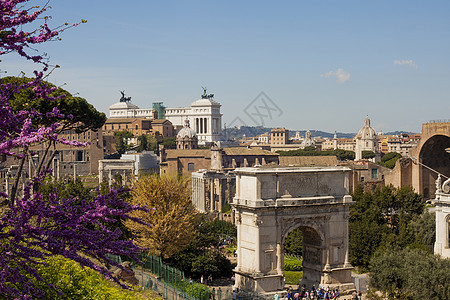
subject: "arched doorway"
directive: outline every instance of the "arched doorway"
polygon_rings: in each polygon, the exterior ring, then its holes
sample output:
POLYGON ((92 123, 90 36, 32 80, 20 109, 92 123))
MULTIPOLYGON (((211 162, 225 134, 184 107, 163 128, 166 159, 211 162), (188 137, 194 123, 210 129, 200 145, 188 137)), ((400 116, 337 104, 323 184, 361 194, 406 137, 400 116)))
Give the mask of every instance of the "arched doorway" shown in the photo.
MULTIPOLYGON (((323 261, 325 245, 323 236, 314 228, 307 226, 298 225, 292 227, 283 238, 283 263, 284 261, 284 257, 287 253, 285 248, 286 244, 286 240, 292 233, 296 233, 297 237, 300 230, 301 234, 301 240, 297 240, 296 242, 301 243, 301 250, 303 278, 300 284, 304 284, 308 288, 312 287, 312 285, 318 286, 321 282, 324 261, 323 261)), ((293 255, 300 255, 297 253, 293 255)), ((295 283, 299 285, 299 282, 295 283)))
POLYGON ((450 137, 443 135, 434 135, 427 140, 420 149, 419 158, 422 164, 420 168, 421 178, 421 193, 423 193, 425 199, 430 199, 435 198, 437 173, 438 172, 450 178, 450 156, 445 149, 450 147, 450 137), (429 169, 430 168, 436 171, 435 172, 429 169))

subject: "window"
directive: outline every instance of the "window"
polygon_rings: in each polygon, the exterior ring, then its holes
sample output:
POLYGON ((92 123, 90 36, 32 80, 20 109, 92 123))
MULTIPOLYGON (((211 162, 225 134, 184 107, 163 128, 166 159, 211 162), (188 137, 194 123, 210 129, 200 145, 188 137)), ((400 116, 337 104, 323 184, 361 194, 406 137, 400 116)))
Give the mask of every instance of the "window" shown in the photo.
POLYGON ((188 163, 188 171, 194 171, 194 163, 188 163))
POLYGON ((364 182, 364 177, 361 177, 361 180, 359 181, 364 182))
POLYGON ((372 179, 378 179, 378 169, 372 169, 371 171, 371 175, 372 179))

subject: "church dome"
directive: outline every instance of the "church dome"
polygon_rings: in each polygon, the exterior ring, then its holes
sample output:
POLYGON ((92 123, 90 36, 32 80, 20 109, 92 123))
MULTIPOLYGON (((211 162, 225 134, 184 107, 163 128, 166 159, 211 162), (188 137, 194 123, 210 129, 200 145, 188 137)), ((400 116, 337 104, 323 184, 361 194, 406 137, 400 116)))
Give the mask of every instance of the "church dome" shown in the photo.
POLYGON ((362 127, 358 133, 355 138, 360 139, 373 139, 377 137, 377 133, 376 132, 370 125, 370 120, 367 115, 364 121, 364 126, 362 127))
POLYGON ((185 120, 185 123, 183 128, 179 131, 177 135, 177 139, 182 139, 187 138, 191 139, 193 138, 197 138, 197 133, 191 127, 190 129, 189 120, 185 120))

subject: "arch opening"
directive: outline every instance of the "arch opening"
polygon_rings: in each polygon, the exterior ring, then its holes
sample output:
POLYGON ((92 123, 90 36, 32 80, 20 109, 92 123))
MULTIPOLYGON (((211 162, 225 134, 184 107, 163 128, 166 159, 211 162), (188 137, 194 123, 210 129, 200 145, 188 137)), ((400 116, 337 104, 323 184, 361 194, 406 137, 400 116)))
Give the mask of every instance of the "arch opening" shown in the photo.
POLYGON ((284 262, 287 255, 294 255, 302 257, 302 267, 303 275, 301 281, 294 284, 305 285, 306 289, 310 289, 313 285, 317 286, 321 283, 321 279, 323 274, 324 258, 324 240, 320 233, 312 227, 303 225, 295 225, 283 237, 283 272, 286 272, 284 262))
MULTIPOLYGON (((421 148, 419 156, 420 160, 423 164, 448 177, 450 177, 450 155, 445 149, 450 147, 450 137, 442 135, 435 135, 427 140, 421 148)), ((425 199, 431 199, 435 197, 436 187, 435 182, 437 178, 437 174, 425 167, 421 166, 422 187, 421 192, 424 196, 425 199)))

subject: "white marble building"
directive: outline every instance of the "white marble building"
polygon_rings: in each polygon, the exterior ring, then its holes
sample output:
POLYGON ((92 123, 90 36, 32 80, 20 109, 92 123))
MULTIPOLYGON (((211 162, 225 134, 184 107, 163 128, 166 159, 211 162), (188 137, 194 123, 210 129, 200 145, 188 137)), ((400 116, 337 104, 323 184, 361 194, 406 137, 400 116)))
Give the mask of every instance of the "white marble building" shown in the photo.
MULTIPOLYGON (((192 129, 194 129, 198 136, 198 143, 201 145, 209 144, 220 140, 222 132, 222 115, 220 111, 221 104, 213 100, 214 94, 206 94, 206 89, 204 89, 204 93, 199 100, 192 103, 189 107, 167 108, 165 110, 165 118, 170 121, 177 130, 183 128, 185 120, 189 120, 192 129)), ((120 101, 114 104, 109 107, 109 118, 152 118, 152 108, 142 109, 130 102, 130 97, 126 98, 123 93, 120 101)))
POLYGON ((184 120, 189 120, 189 122, 197 134, 198 138, 198 143, 201 145, 209 144, 213 142, 219 141, 222 133, 222 115, 220 111, 221 104, 213 100, 213 95, 207 95, 205 90, 205 93, 202 98, 192 103, 190 107, 172 108, 165 108, 165 117, 177 128, 181 128, 184 124, 184 120))

